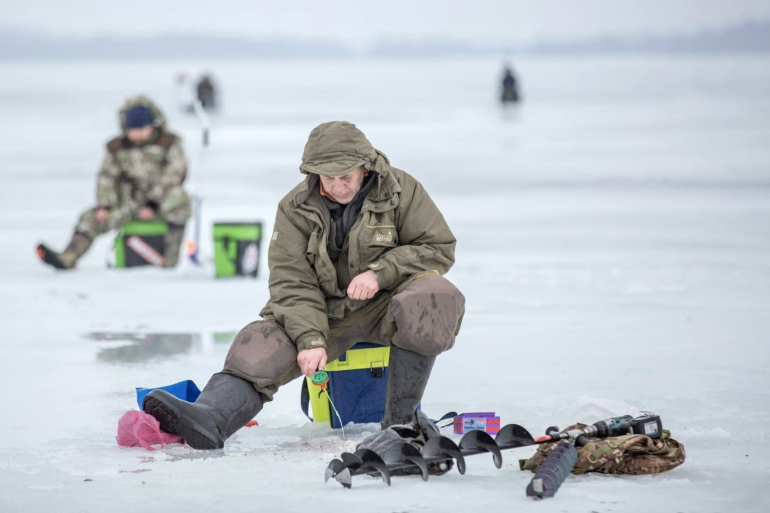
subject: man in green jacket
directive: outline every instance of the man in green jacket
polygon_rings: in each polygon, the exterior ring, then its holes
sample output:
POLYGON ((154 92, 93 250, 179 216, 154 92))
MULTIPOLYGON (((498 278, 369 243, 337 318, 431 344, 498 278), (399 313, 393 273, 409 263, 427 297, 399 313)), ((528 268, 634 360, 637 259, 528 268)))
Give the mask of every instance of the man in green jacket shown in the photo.
POLYGON ((386 402, 382 428, 403 424, 418 429, 415 410, 421 399, 436 356, 452 347, 464 313, 464 296, 443 276, 453 264, 456 240, 443 217, 420 183, 407 173, 391 166, 386 156, 374 148, 361 131, 347 121, 320 124, 310 134, 299 170, 309 176, 280 201, 268 254, 270 299, 261 313, 263 320, 251 323, 238 333, 226 358, 223 371, 213 376, 195 403, 184 402, 161 390, 152 391, 143 402, 143 410, 158 419, 163 430, 181 436, 194 449, 222 448, 226 439, 252 419, 273 396, 280 386, 302 375, 310 376, 360 341, 391 346, 386 402))
POLYGON ((122 133, 107 143, 105 157, 97 179, 96 207, 86 210, 80 217, 71 240, 66 249, 61 254, 40 243, 37 249, 38 256, 46 263, 58 269, 71 269, 91 245, 95 237, 121 226, 129 221, 159 219, 169 223, 164 243, 165 247, 164 261, 167 268, 177 264, 186 222, 192 212, 190 199, 182 187, 187 171, 187 164, 180 138, 167 130, 165 116, 152 101, 143 96, 135 96, 128 99, 118 113, 122 133))

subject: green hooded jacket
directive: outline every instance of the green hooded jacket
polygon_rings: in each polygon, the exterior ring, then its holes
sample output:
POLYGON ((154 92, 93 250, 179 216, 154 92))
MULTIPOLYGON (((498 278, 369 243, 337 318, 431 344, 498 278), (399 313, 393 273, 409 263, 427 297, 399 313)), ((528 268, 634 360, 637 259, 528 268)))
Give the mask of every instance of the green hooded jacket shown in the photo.
POLYGON ((260 315, 278 321, 300 350, 325 346, 330 335, 329 320, 342 320, 353 314, 374 314, 366 305, 381 304, 383 295, 392 295, 401 290, 413 279, 426 272, 446 273, 453 265, 456 240, 440 212, 420 183, 404 171, 391 166, 386 156, 374 148, 361 131, 348 122, 329 122, 316 127, 310 134, 299 170, 309 176, 280 201, 268 254, 270 299, 260 315), (360 166, 376 174, 376 183, 367 194, 358 218, 349 233, 339 259, 334 262, 328 252, 331 229, 331 218, 320 194, 318 174, 337 176, 345 175, 360 166), (352 278, 368 270, 374 270, 381 290, 371 300, 354 300, 346 296, 346 288, 352 278))
POLYGON ((117 210, 125 214, 133 212, 147 204, 156 205, 164 204, 168 208, 173 208, 169 201, 183 203, 190 200, 179 189, 187 175, 187 163, 179 136, 167 131, 165 117, 159 108, 150 100, 143 96, 129 97, 119 112, 119 120, 122 133, 107 143, 106 152, 97 180, 97 206, 117 210), (147 107, 153 115, 153 125, 155 129, 149 141, 135 147, 126 136, 127 129, 125 120, 127 111, 138 104, 147 107))

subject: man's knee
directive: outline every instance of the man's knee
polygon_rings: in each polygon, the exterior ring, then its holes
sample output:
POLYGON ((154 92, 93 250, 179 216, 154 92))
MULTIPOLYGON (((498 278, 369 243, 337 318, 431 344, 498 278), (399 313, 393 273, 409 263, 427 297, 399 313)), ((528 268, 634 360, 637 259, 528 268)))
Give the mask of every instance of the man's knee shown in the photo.
POLYGON ((97 236, 108 231, 106 223, 97 221, 95 213, 97 209, 93 208, 83 212, 80 217, 76 226, 75 231, 83 234, 93 240, 97 236))
POLYGON ((296 369, 297 349, 281 325, 274 321, 256 321, 243 328, 236 337, 227 355, 223 371, 244 378, 256 384, 258 389, 283 384, 296 369))
POLYGON ((437 274, 429 274, 415 280, 403 291, 393 297, 390 303, 390 309, 397 327, 397 332, 393 340, 393 345, 427 356, 437 355, 453 347, 465 310, 465 299, 462 293, 448 280, 437 274))
POLYGON ((192 216, 192 206, 190 198, 184 190, 180 187, 174 187, 166 196, 159 206, 158 216, 171 223, 179 225, 184 225, 187 220, 192 216))

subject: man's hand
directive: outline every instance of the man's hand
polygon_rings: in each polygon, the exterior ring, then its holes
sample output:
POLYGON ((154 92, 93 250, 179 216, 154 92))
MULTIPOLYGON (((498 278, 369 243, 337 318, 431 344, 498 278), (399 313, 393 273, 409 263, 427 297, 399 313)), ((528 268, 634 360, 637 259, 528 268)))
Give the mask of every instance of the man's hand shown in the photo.
POLYGON ((364 300, 371 299, 379 290, 379 284, 374 271, 372 269, 358 275, 352 280, 347 290, 347 294, 350 298, 358 300, 364 300))
POLYGON ((96 221, 101 223, 105 221, 106 221, 109 215, 106 208, 98 208, 95 212, 95 217, 96 221))
POLYGON ((147 206, 142 206, 138 214, 138 217, 142 220, 151 220, 155 218, 155 213, 153 209, 147 206))
POLYGON ((321 347, 316 348, 301 350, 297 357, 297 362, 303 375, 309 377, 314 373, 320 370, 323 370, 327 362, 327 356, 325 348, 321 347))

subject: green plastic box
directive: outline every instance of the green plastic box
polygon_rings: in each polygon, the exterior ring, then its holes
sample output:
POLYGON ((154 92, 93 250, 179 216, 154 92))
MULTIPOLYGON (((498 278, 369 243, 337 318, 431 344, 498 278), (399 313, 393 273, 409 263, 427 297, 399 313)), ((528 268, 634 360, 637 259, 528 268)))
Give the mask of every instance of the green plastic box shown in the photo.
MULTIPOLYGON (((132 221, 125 224, 120 230, 115 240, 115 268, 124 268, 151 265, 157 265, 157 262, 153 263, 153 258, 142 257, 142 252, 132 249, 131 238, 136 237, 149 246, 162 257, 165 249, 165 237, 168 227, 166 222, 157 220, 151 221, 132 221)), ((155 256, 150 252, 149 257, 155 256)))
POLYGON ((261 222, 216 222, 213 227, 214 249, 214 257, 216 277, 248 276, 257 277, 259 264, 262 227, 261 222))

